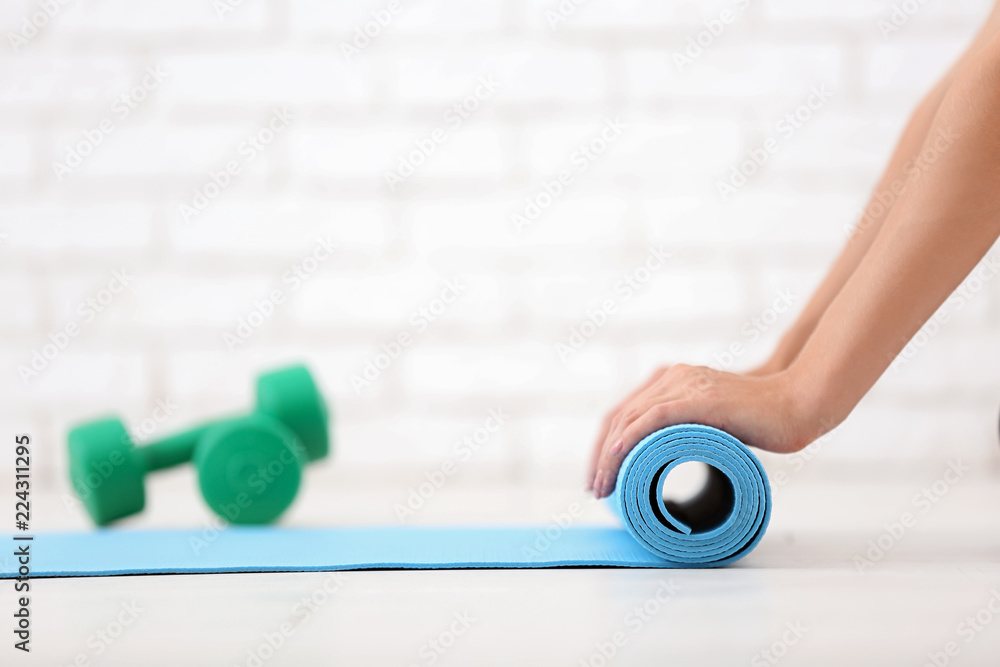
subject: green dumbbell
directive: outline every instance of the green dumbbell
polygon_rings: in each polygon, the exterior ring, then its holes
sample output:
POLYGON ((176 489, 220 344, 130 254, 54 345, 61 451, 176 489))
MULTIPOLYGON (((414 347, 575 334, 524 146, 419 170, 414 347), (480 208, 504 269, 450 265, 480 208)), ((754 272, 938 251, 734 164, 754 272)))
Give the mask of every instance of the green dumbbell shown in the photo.
POLYGON ((273 522, 291 504, 299 488, 304 464, 325 457, 329 452, 328 409, 309 371, 303 366, 295 366, 259 375, 256 385, 257 408, 248 415, 218 420, 137 448, 120 419, 111 417, 73 427, 68 436, 70 481, 96 525, 103 525, 141 511, 145 504, 144 480, 146 473, 190 462, 196 465, 201 493, 212 510, 231 523, 256 524, 273 522))

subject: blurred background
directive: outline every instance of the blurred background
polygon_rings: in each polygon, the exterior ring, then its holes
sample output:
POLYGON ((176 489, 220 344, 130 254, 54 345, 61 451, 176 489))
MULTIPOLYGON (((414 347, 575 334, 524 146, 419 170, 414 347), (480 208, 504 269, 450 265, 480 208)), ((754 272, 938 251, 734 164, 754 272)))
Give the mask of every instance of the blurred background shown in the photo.
MULTIPOLYGON (((667 3, 644 0, 397 0, 337 4, 311 0, 83 0, 9 1, 0 14, 0 289, 5 315, 0 321, 0 432, 33 435, 38 529, 87 526, 68 494, 64 437, 71 424, 114 411, 123 416, 139 442, 252 404, 252 380, 259 371, 301 359, 313 367, 335 411, 334 458, 315 468, 289 522, 398 521, 396 507, 448 459, 457 462, 450 488, 523 488, 513 507, 482 501, 481 516, 545 517, 555 507, 532 494, 581 490, 586 460, 603 413, 659 365, 681 361, 740 371, 763 361, 806 301, 853 226, 913 106, 964 48, 990 7, 989 1, 733 0, 667 3), (332 502, 339 489, 358 502, 332 502)), ((841 428, 796 457, 764 457, 778 495, 775 518, 796 510, 789 494, 806 483, 840 489, 861 478, 934 479, 952 457, 970 462, 976 475, 998 474, 1000 280, 988 265, 916 340, 841 428)), ((143 526, 206 520, 188 468, 153 478, 143 526)), ((460 508, 431 496, 413 521, 444 521, 460 508)), ((857 500, 844 519, 857 522, 865 507, 857 500)))

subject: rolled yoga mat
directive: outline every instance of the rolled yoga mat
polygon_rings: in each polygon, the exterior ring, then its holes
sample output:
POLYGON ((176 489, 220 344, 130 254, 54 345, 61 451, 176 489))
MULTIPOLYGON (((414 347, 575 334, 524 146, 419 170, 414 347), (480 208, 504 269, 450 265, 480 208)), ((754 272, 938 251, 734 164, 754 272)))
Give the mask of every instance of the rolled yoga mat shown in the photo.
MULTIPOLYGON (((686 424, 665 428, 646 437, 624 459, 611 500, 625 528, 591 528, 574 526, 580 512, 558 512, 548 526, 527 528, 439 528, 399 527, 288 529, 262 527, 161 531, 107 529, 80 533, 43 533, 14 545, 29 545, 31 577, 180 573, 311 571, 379 569, 534 568, 566 566, 594 566, 668 568, 714 567, 731 563, 750 553, 764 535, 770 516, 771 496, 767 477, 760 462, 743 443, 723 431, 702 425, 686 424), (663 482, 674 467, 688 461, 701 461, 709 465, 708 482, 694 498, 680 504, 662 500, 663 482)), ((18 577, 20 564, 8 554, 0 578, 18 577)))

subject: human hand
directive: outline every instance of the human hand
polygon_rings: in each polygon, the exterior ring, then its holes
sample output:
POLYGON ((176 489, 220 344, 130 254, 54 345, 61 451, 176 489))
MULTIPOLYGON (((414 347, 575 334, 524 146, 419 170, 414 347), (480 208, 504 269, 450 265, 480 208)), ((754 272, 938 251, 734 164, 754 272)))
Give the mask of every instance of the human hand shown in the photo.
POLYGON ((684 423, 700 423, 725 430, 745 443, 769 451, 787 453, 800 450, 821 433, 819 427, 832 428, 832 422, 816 418, 809 406, 808 395, 786 371, 758 377, 735 374, 704 367, 679 364, 658 369, 647 381, 613 410, 606 418, 592 456, 588 484, 598 498, 607 497, 614 489, 619 468, 626 455, 647 435, 666 426, 684 423))

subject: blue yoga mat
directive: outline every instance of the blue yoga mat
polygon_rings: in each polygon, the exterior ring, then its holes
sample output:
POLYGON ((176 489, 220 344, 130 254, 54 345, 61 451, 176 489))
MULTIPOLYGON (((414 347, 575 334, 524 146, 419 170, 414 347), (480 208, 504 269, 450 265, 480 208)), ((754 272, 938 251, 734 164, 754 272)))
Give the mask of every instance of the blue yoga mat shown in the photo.
MULTIPOLYGON (((169 573, 260 572, 380 569, 528 568, 579 566, 667 568, 712 567, 731 563, 750 553, 764 535, 770 516, 770 487, 760 462, 739 440, 721 430, 687 423, 662 429, 645 438, 624 460, 611 501, 625 528, 592 528, 575 526, 569 519, 538 528, 440 528, 394 527, 298 529, 232 527, 217 531, 193 530, 151 531, 108 529, 90 532, 37 534, 29 544, 31 577, 85 576, 169 573), (662 500, 664 479, 674 467, 690 460, 708 463, 710 472, 704 488, 693 498, 681 504, 662 500)), ((18 577, 19 563, 7 556, 0 578, 18 577)))

